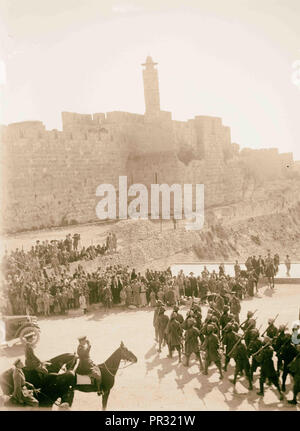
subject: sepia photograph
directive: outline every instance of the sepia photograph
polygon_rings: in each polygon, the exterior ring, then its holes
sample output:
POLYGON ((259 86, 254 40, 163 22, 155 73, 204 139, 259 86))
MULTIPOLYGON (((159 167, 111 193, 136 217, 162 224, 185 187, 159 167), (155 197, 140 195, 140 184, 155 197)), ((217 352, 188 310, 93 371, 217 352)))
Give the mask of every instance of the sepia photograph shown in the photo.
POLYGON ((132 429, 173 425, 192 428, 199 425, 198 412, 300 412, 300 0, 0 0, 0 414, 34 412, 78 412, 99 412, 105 426, 123 426, 132 429))

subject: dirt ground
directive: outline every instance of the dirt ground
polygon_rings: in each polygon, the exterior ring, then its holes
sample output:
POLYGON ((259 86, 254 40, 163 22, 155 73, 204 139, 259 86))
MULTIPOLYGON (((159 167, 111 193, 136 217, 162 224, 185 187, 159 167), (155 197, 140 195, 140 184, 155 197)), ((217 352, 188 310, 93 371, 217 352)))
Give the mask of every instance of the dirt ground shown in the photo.
MULTIPOLYGON (((237 384, 235 393, 229 379, 233 377, 233 361, 230 365, 223 381, 219 381, 219 376, 215 366, 210 367, 208 376, 201 375, 194 357, 191 361, 191 366, 187 368, 177 362, 177 353, 172 360, 167 358, 167 350, 165 346, 161 354, 157 352, 152 323, 153 309, 147 308, 139 310, 115 309, 107 313, 100 310, 90 312, 86 315, 62 316, 40 319, 41 339, 35 351, 43 361, 64 352, 75 352, 77 345, 77 336, 86 334, 92 343, 91 357, 98 363, 108 358, 113 351, 119 347, 121 340, 138 358, 138 363, 119 371, 108 401, 108 410, 231 410, 300 410, 300 401, 297 407, 289 405, 286 400, 279 401, 275 388, 266 386, 264 399, 256 394, 259 385, 257 372, 255 376, 253 391, 247 391, 247 381, 243 376, 237 384)), ((276 285, 274 292, 265 287, 260 289, 259 295, 242 302, 241 320, 245 318, 247 311, 257 309, 258 327, 262 324, 262 331, 266 327, 267 319, 280 313, 276 323, 288 323, 289 328, 298 317, 300 302, 300 285, 276 285)), ((102 400, 94 393, 89 394, 76 391, 72 410, 100 410, 102 400)), ((23 355, 23 348, 19 345, 1 351, 0 364, 0 372, 6 370, 16 358, 23 355)), ((286 398, 292 399, 292 383, 288 376, 286 398)), ((187 307, 182 307, 181 312, 185 315, 187 307)), ((206 307, 203 307, 203 314, 206 315, 206 307)), ((166 313, 170 314, 171 308, 166 313)))

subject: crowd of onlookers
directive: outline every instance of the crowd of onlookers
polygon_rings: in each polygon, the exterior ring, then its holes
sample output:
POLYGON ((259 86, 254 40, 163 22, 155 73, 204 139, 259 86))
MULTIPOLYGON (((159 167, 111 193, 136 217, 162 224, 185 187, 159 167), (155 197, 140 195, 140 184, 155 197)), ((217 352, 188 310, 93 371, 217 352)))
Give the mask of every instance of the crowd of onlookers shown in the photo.
POLYGON ((218 271, 208 271, 205 265, 201 275, 195 276, 192 272, 187 276, 181 270, 177 276, 173 276, 170 268, 163 271, 155 271, 148 269, 142 274, 127 266, 117 265, 99 267, 95 272, 89 273, 85 271, 83 265, 79 263, 74 273, 71 273, 68 264, 77 260, 93 259, 97 256, 117 251, 117 240, 115 235, 111 233, 107 236, 105 245, 90 246, 86 248, 80 246, 80 235, 67 235, 65 240, 39 241, 27 252, 17 249, 10 253, 6 253, 2 261, 2 292, 1 311, 5 314, 11 315, 26 314, 34 314, 46 316, 64 314, 70 310, 80 308, 86 312, 90 304, 102 302, 106 309, 118 304, 130 307, 155 306, 158 299, 171 306, 180 303, 184 297, 193 297, 205 302, 210 295, 230 295, 234 294, 240 299, 248 295, 253 296, 258 282, 259 275, 264 273, 266 266, 273 262, 275 270, 279 263, 279 255, 272 257, 269 252, 266 258, 251 256, 245 262, 246 270, 242 270, 237 260, 234 266, 235 276, 226 275, 224 264, 220 264, 218 271))

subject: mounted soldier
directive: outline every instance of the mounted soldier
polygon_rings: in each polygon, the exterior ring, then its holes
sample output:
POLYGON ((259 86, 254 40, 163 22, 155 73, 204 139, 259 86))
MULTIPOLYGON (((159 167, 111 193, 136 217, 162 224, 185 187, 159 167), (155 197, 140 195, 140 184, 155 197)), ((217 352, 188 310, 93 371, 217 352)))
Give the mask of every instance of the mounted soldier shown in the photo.
POLYGON ((76 372, 81 375, 87 375, 91 377, 95 380, 97 388, 97 394, 100 396, 102 393, 100 386, 101 386, 101 373, 99 367, 96 365, 94 363, 90 357, 91 344, 90 343, 86 336, 78 337, 79 344, 77 350, 77 354, 79 359, 76 364, 74 368, 74 372, 76 372))

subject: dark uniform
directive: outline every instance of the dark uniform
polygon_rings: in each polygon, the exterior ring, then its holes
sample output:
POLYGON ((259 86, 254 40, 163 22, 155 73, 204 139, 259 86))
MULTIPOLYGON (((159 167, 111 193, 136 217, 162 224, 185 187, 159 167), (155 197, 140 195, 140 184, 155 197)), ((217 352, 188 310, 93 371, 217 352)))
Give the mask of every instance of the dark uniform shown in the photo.
POLYGON ((185 350, 186 362, 186 366, 189 366, 189 360, 192 353, 194 353, 198 359, 200 363, 200 368, 202 369, 203 368, 199 345, 198 337, 200 336, 200 332, 199 329, 194 326, 195 322, 194 318, 189 318, 187 321, 187 328, 185 334, 185 350))
POLYGON ((179 362, 181 362, 181 355, 182 333, 182 329, 180 324, 177 319, 176 312, 173 312, 172 314, 169 322, 166 329, 167 338, 169 350, 169 357, 172 358, 172 353, 175 348, 178 352, 179 358, 179 362))
MULTIPOLYGON (((248 347, 248 352, 249 356, 253 355, 261 348, 263 343, 262 342, 259 338, 259 332, 255 329, 250 331, 251 338, 248 347)), ((251 376, 251 380, 253 380, 253 375, 256 370, 259 366, 259 362, 257 361, 256 356, 253 356, 252 359, 250 370, 251 376)))
POLYGON ((244 370, 247 377, 249 384, 249 390, 252 390, 252 380, 250 370, 250 365, 247 353, 247 349, 246 346, 242 340, 235 348, 233 354, 234 359, 236 363, 234 375, 233 384, 235 385, 238 374, 243 372, 244 370))
POLYGON ((278 330, 275 326, 273 322, 271 323, 270 323, 266 331, 266 335, 271 338, 273 339, 273 338, 277 336, 278 332, 278 330))
POLYGON ((217 365, 217 366, 220 373, 220 379, 223 379, 223 377, 221 365, 221 359, 219 351, 219 344, 218 337, 214 334, 213 333, 213 329, 214 329, 212 325, 208 325, 207 330, 208 335, 206 337, 202 346, 202 349, 206 351, 205 365, 205 369, 204 374, 207 375, 208 373, 208 368, 212 361, 213 362, 217 365))
POLYGON ((78 374, 84 375, 88 375, 95 379, 98 395, 102 394, 100 389, 101 381, 101 372, 98 366, 94 363, 90 357, 90 352, 91 346, 89 342, 85 337, 81 337, 78 341, 85 341, 84 345, 80 343, 77 349, 77 354, 79 358, 79 365, 76 370, 78 374))
POLYGON ((168 324, 169 320, 169 317, 165 315, 164 316, 165 308, 163 307, 161 307, 159 311, 157 322, 158 337, 159 347, 158 352, 161 352, 161 349, 163 342, 167 342, 166 335, 166 328, 168 324))
POLYGON ((260 391, 256 394, 263 396, 264 394, 264 384, 267 378, 274 384, 278 391, 280 396, 280 400, 282 400, 283 396, 280 389, 278 376, 275 370, 273 360, 273 354, 274 350, 269 344, 271 340, 267 336, 264 342, 265 346, 261 352, 256 355, 256 358, 259 363, 261 368, 260 373, 260 391))
POLYGON ((225 333, 223 339, 223 343, 225 347, 226 345, 225 354, 225 360, 224 369, 225 373, 227 371, 227 367, 230 361, 230 358, 233 357, 233 352, 231 353, 231 352, 239 337, 238 336, 232 329, 232 325, 228 325, 225 333), (229 355, 230 352, 231 354, 229 355))
POLYGON ((251 337, 250 333, 252 329, 255 329, 256 323, 255 319, 252 318, 253 314, 252 312, 248 312, 246 321, 241 325, 241 328, 244 332, 245 338, 245 342, 248 349, 251 337))
POLYGON ((298 347, 297 346, 298 353, 296 357, 294 359, 289 366, 289 369, 291 373, 293 373, 294 378, 293 393, 293 399, 289 401, 287 401, 291 404, 297 404, 297 395, 300 391, 300 348, 298 347))

